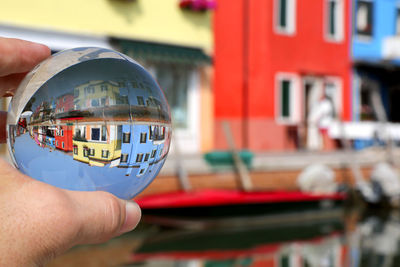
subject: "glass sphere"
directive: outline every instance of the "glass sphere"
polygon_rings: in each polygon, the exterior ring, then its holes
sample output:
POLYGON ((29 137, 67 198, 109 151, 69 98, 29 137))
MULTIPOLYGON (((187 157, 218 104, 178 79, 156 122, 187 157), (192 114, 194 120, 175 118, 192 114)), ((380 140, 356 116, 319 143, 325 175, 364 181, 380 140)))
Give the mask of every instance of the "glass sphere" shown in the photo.
POLYGON ((87 191, 101 190, 110 192, 121 198, 130 199, 143 190, 157 175, 165 162, 169 149, 171 134, 171 121, 169 107, 165 97, 158 84, 145 69, 129 57, 112 50, 100 48, 77 48, 56 53, 38 65, 23 80, 10 103, 7 120, 7 141, 11 157, 16 167, 23 173, 43 182, 65 189, 87 191))

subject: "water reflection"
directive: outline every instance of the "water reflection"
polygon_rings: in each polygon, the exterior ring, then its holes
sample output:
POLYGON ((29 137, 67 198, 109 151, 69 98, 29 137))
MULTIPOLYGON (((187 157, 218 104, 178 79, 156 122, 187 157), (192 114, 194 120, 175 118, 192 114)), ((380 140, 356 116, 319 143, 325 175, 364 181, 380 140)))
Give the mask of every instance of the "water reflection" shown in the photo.
POLYGON ((86 48, 66 51, 56 55, 34 70, 35 73, 27 76, 28 81, 21 83, 27 87, 19 90, 11 103, 8 121, 9 146, 16 166, 23 172, 35 178, 62 188, 78 190, 105 190, 124 198, 131 198, 149 184, 161 169, 169 149, 171 134, 169 107, 159 86, 143 68, 134 62, 113 51, 94 48, 86 48), (57 71, 49 70, 51 63, 56 70, 59 66, 51 61, 71 61, 69 65, 57 71), (42 76, 41 83, 37 82, 38 76, 42 76))

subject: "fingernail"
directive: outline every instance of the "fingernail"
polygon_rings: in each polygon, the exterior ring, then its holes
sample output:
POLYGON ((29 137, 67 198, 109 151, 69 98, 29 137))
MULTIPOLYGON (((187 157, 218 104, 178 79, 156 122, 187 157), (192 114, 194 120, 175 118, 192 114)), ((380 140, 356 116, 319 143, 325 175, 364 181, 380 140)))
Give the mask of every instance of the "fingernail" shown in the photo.
POLYGON ((126 217, 125 222, 121 228, 120 233, 125 233, 131 231, 136 227, 140 220, 141 216, 141 210, 138 204, 134 202, 130 201, 126 201, 126 217))

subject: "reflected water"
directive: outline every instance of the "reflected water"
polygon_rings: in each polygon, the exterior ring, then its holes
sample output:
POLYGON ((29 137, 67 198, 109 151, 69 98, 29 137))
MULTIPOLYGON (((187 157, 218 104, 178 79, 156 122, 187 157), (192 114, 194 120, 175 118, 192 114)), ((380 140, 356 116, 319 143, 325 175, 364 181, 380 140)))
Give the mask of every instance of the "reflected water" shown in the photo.
POLYGON ((73 266, 67 264, 80 264, 80 260, 87 259, 94 266, 144 266, 153 267, 157 266, 196 267, 272 266, 319 267, 341 266, 358 267, 362 266, 375 267, 383 267, 400 266, 400 214, 396 211, 388 212, 384 214, 375 211, 362 214, 358 211, 346 211, 335 209, 316 211, 310 216, 297 212, 280 215, 271 220, 272 217, 251 218, 259 222, 249 222, 249 218, 243 219, 240 224, 231 227, 221 226, 207 227, 203 229, 189 229, 162 227, 146 222, 146 215, 138 229, 131 233, 101 245, 102 255, 106 255, 111 251, 119 251, 119 254, 104 258, 93 252, 99 247, 94 246, 77 248, 53 262, 49 266, 73 266))

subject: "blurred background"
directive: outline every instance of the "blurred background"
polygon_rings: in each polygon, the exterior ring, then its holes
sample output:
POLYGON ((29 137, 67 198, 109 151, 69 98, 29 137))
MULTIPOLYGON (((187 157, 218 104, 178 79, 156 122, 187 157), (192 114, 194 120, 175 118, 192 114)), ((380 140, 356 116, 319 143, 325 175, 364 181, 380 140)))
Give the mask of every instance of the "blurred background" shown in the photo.
MULTIPOLYGON (((160 174, 147 189, 135 198, 143 210, 143 219, 137 230, 101 245, 77 247, 52 262, 48 266, 219 266, 400 266, 400 184, 399 167, 400 149, 400 71, 400 0, 78 0, 2 1, 0 12, 0 36, 18 38, 47 44, 54 53, 69 48, 84 46, 97 46, 115 49, 132 57, 151 72, 163 89, 170 105, 174 128, 170 154, 160 174)), ((7 110, 9 99, 3 98, 0 103, 3 110, 7 110)), ((4 144, 0 148, 2 157, 9 157, 4 144)))

